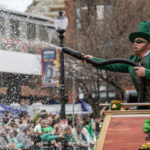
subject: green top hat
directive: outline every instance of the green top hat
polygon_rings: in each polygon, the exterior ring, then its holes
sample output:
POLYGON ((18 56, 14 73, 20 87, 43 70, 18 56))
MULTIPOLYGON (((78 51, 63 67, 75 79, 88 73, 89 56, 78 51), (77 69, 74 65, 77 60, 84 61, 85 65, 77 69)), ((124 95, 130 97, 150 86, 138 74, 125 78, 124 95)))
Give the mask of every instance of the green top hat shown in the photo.
POLYGON ((137 32, 134 32, 129 35, 129 40, 133 43, 135 39, 136 38, 140 37, 145 39, 150 42, 150 21, 142 21, 144 22, 140 22, 139 25, 137 32))

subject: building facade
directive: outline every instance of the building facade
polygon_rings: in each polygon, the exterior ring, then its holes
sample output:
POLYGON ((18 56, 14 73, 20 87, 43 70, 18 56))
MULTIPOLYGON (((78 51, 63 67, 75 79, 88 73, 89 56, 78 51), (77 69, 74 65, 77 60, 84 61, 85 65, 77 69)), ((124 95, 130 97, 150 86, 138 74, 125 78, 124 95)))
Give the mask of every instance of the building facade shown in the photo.
MULTIPOLYGON (((0 50, 5 54, 6 51, 9 55, 9 51, 12 56, 14 55, 12 54, 18 54, 21 56, 29 55, 30 56, 39 56, 40 59, 41 51, 43 49, 48 49, 51 47, 50 44, 55 37, 56 36, 55 29, 52 23, 53 21, 54 20, 49 17, 41 17, 24 13, 20 13, 12 11, 4 10, 0 10, 0 50)), ((0 102, 7 103, 17 102, 19 103, 23 100, 29 100, 27 101, 32 102, 35 100, 39 99, 48 100, 51 98, 50 89, 41 89, 41 76, 38 72, 38 74, 34 73, 29 74, 25 72, 21 73, 20 69, 14 72, 7 69, 12 68, 16 65, 10 66, 12 65, 9 61, 7 56, 5 56, 4 60, 8 61, 8 65, 5 70, 0 68, 0 102)), ((23 67, 27 64, 25 64, 21 66, 23 67)), ((22 63, 22 61, 19 62, 22 63)))

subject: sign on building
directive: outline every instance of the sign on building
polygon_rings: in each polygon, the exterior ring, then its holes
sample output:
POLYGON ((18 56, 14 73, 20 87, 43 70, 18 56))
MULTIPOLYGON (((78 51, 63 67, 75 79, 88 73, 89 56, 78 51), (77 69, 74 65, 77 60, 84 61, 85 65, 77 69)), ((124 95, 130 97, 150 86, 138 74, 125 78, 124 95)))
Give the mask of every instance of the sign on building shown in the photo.
POLYGON ((34 54, 30 54, 18 52, 7 51, 5 50, 0 50, 0 72, 15 73, 31 75, 41 75, 41 55, 34 54))
POLYGON ((49 49, 42 50, 42 55, 41 53, 42 57, 42 86, 43 88, 50 87, 59 87, 59 75, 60 77, 59 68, 59 51, 57 49, 53 48, 49 49))

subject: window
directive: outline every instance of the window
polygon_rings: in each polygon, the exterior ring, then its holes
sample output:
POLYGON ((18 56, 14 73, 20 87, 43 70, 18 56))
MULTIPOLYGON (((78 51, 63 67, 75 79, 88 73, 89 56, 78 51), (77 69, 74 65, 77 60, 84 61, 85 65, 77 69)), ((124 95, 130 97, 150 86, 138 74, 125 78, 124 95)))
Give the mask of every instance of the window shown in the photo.
POLYGON ((84 99, 85 95, 84 97, 84 93, 79 93, 79 99, 84 99))
POLYGON ((47 41, 48 43, 48 33, 45 26, 40 25, 39 28, 39 35, 40 37, 38 38, 42 41, 47 41))
POLYGON ((100 92, 100 98, 106 98, 107 97, 107 93, 105 92, 100 92))
POLYGON ((107 5, 106 8, 106 14, 109 19, 113 19, 113 6, 111 5, 107 5))
POLYGON ((34 40, 36 37, 36 28, 35 24, 29 23, 27 23, 27 39, 30 40, 34 40))
POLYGON ((5 27, 4 24, 5 26, 4 22, 4 18, 2 17, 0 17, 0 36, 6 35, 5 34, 5 27))
POLYGON ((107 89, 106 85, 101 85, 99 89, 101 91, 106 91, 107 89))
POLYGON ((103 20, 104 18, 104 5, 100 5, 96 6, 97 8, 97 14, 98 20, 103 20))
POLYGON ((81 27, 81 12, 80 8, 76 8, 76 25, 77 29, 80 29, 81 27))
POLYGON ((116 95, 116 93, 114 92, 109 92, 108 95, 108 97, 115 97, 116 95))
POLYGON ((19 37, 20 33, 19 28, 19 21, 11 19, 10 22, 10 26, 11 32, 10 30, 10 35, 15 38, 18 37, 19 37))
POLYGON ((92 93, 91 97, 94 98, 96 97, 96 94, 94 93, 92 93))
POLYGON ((110 101, 114 99, 120 99, 120 96, 117 95, 118 92, 116 88, 113 86, 109 84, 104 82, 100 87, 99 90, 99 95, 101 102, 110 101))

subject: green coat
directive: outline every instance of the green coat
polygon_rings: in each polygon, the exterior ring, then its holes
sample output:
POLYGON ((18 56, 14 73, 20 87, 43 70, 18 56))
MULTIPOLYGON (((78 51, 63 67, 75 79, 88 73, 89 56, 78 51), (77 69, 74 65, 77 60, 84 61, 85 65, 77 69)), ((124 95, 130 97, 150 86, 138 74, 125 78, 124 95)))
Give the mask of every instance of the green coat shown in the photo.
POLYGON ((44 142, 48 142, 52 140, 54 140, 60 137, 58 136, 60 135, 51 135, 51 133, 46 133, 48 134, 44 134, 40 136, 40 137, 43 143, 44 142))
POLYGON ((49 132, 51 132, 55 129, 51 126, 47 126, 49 127, 42 128, 42 132, 44 133, 49 132))
MULTIPOLYGON (((127 64, 119 63, 115 63, 117 64, 111 64, 103 66, 93 65, 94 66, 97 68, 104 69, 102 70, 107 70, 115 72, 129 73, 131 77, 132 81, 137 92, 138 93, 139 93, 137 85, 135 78, 134 70, 132 66, 127 64)), ((146 68, 145 77, 147 83, 148 81, 150 86, 150 53, 146 56, 146 60, 145 65, 146 68)), ((138 58, 137 56, 133 55, 131 55, 129 59, 130 60, 134 62, 136 62, 138 58)), ((103 59, 98 58, 94 57, 93 59, 97 61, 103 61, 103 59)))

